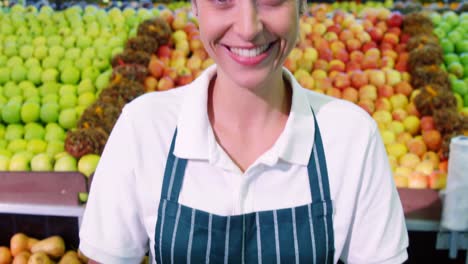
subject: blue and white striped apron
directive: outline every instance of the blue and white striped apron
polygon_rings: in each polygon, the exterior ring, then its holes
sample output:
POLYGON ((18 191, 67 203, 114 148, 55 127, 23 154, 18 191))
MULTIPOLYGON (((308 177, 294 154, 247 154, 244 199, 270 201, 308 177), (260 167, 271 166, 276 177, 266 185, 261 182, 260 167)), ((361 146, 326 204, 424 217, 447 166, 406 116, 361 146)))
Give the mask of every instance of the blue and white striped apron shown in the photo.
POLYGON ((334 263, 334 238, 332 218, 332 208, 326 164, 320 132, 315 121, 315 141, 307 168, 312 199, 312 203, 292 208, 255 212, 242 215, 226 216, 220 216, 179 204, 178 200, 188 160, 177 158, 173 153, 177 130, 174 135, 166 165, 155 233, 155 261, 160 264, 201 263, 263 263, 267 264, 274 263, 334 263))

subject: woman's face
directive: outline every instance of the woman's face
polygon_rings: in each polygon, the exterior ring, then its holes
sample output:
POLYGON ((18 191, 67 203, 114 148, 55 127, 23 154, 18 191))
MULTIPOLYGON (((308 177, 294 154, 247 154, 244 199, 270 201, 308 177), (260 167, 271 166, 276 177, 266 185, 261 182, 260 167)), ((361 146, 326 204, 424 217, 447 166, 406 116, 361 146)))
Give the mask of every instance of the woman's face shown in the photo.
POLYGON ((281 77, 282 66, 284 61, 296 42, 298 32, 299 0, 193 0, 194 11, 199 20, 200 36, 207 51, 214 60, 218 66, 218 75, 222 74, 233 82, 240 86, 254 89, 278 73, 281 77))

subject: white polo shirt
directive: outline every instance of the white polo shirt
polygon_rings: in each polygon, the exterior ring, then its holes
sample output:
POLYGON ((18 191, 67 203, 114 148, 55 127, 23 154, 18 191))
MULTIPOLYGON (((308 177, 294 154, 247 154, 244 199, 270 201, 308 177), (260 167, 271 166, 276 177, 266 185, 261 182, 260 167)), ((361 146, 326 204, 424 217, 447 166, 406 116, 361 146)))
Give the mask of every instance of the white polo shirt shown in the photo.
POLYGON ((315 111, 322 138, 328 170, 331 195, 334 205, 333 221, 335 245, 335 262, 341 259, 347 263, 402 263, 407 257, 408 240, 402 207, 393 181, 385 150, 375 123, 369 115, 354 104, 306 90, 297 83, 291 73, 285 69, 284 74, 291 82, 293 91, 291 111, 284 130, 272 148, 265 153, 250 167, 243 174, 216 141, 207 115, 207 95, 209 82, 216 72, 216 66, 212 66, 193 82, 187 86, 165 92, 149 93, 134 100, 125 107, 108 141, 95 175, 80 232, 80 248, 88 257, 103 263, 138 263, 149 249, 154 257, 154 239, 158 208, 165 166, 171 141, 176 127, 178 132, 174 153, 178 157, 188 159, 184 180, 179 199, 181 204, 197 209, 224 216, 299 206, 311 202, 307 166, 314 139, 314 119, 311 108, 315 111))

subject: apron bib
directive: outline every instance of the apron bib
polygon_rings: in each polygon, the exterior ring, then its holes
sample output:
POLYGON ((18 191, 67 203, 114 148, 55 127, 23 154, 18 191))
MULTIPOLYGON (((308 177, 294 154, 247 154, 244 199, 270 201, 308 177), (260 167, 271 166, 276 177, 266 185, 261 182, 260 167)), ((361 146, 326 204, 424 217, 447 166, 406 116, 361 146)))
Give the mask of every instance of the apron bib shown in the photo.
POLYGON ((226 216, 221 216, 185 206, 177 203, 182 185, 187 160, 178 158, 173 153, 178 130, 174 134, 166 165, 155 233, 155 260, 158 264, 203 263, 249 263, 286 263, 334 263, 334 241, 332 217, 333 211, 325 158, 321 137, 317 122, 315 122, 315 135, 314 144, 307 168, 312 199, 312 203, 292 208, 255 212, 242 215, 226 216))

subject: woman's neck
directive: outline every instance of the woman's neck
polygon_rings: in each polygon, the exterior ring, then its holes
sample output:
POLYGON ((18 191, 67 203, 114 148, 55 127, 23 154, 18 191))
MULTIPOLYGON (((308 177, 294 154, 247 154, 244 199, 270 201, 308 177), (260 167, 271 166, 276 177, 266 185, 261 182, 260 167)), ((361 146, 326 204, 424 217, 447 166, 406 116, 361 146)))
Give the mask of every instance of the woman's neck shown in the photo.
POLYGON ((218 71, 217 75, 212 81, 210 85, 208 99, 208 111, 213 128, 218 125, 234 132, 236 129, 245 133, 247 128, 253 132, 263 128, 269 127, 279 121, 280 117, 288 117, 291 104, 291 89, 289 83, 283 79, 282 70, 257 87, 253 88, 240 87, 233 82, 229 78, 218 71))

